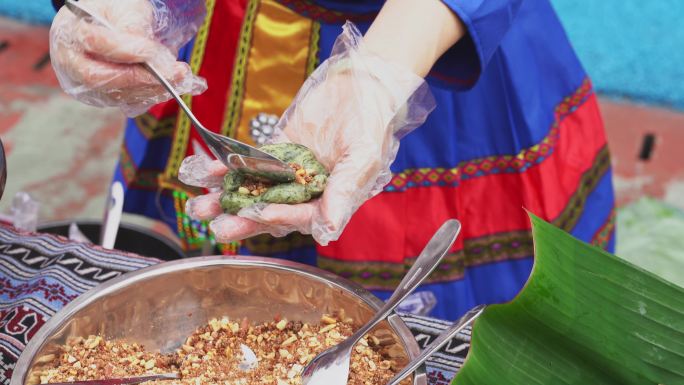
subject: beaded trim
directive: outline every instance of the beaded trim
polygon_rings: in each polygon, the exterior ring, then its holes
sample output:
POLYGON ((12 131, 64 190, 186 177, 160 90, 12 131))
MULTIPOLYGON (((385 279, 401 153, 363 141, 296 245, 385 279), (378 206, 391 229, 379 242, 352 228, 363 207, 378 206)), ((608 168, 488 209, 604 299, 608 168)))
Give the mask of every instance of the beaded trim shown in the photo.
POLYGON ((616 212, 615 208, 613 208, 606 222, 594 235, 591 243, 596 246, 605 249, 607 248, 610 241, 613 237, 616 224, 616 212))
POLYGON ((566 231, 571 231, 576 225, 580 217, 583 212, 586 201, 591 192, 595 190, 602 178, 611 167, 610 157, 607 145, 604 145, 595 158, 593 166, 582 175, 580 182, 575 192, 568 201, 563 211, 553 222, 558 227, 566 231))
POLYGON ((465 161, 453 168, 430 168, 408 169, 394 175, 389 184, 385 186, 384 191, 391 192, 402 192, 409 188, 418 187, 443 186, 456 187, 464 180, 493 174, 512 173, 521 173, 533 166, 542 162, 552 154, 559 140, 559 126, 563 119, 573 112, 593 94, 591 81, 587 78, 577 90, 571 96, 567 97, 556 107, 554 122, 546 137, 540 142, 513 155, 493 156, 465 161))

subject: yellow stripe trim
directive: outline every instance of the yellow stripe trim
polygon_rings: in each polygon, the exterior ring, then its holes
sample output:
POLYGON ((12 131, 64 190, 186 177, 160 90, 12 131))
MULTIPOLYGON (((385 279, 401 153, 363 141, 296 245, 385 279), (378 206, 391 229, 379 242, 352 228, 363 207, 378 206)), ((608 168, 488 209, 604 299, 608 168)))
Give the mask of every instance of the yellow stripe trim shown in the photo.
MULTIPOLYGON (((175 133, 169 157, 164 175, 167 178, 173 178, 177 177, 179 167, 186 154, 191 126, 188 117, 179 109, 175 133)), ((206 0, 207 15, 195 38, 190 61, 190 66, 195 75, 199 72, 204 58, 209 29, 213 15, 215 4, 215 0, 206 0)), ((183 95, 184 102, 190 107, 192 106, 192 95, 183 95)))
POLYGON ((280 116, 290 104, 306 77, 311 66, 310 50, 312 33, 315 29, 311 20, 302 16, 273 0, 261 0, 257 6, 252 4, 257 1, 250 1, 247 16, 243 27, 232 87, 229 97, 227 112, 224 121, 223 132, 244 142, 253 143, 249 130, 249 121, 261 112, 280 116))
POLYGON ((320 23, 317 21, 313 21, 312 23, 307 63, 307 67, 306 72, 307 76, 311 74, 319 64, 319 54, 320 32, 320 23))

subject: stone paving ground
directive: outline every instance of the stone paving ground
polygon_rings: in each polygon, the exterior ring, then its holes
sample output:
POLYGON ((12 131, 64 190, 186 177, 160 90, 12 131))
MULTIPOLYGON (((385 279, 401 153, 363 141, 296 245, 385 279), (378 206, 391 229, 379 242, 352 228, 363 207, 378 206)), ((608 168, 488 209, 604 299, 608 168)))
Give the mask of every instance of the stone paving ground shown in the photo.
MULTIPOLYGON (((47 27, 29 26, 0 17, 0 134, 8 155, 8 182, 4 197, 0 204, 0 212, 6 213, 12 197, 16 191, 30 191, 42 204, 41 217, 44 221, 76 218, 100 218, 123 131, 123 117, 117 110, 93 108, 74 101, 61 92, 47 57, 47 27)), ((601 98, 601 105, 613 158, 618 204, 629 220, 621 222, 626 234, 637 228, 628 226, 656 221, 664 207, 684 210, 684 165, 680 151, 684 142, 684 113, 601 98), (645 204, 631 205, 645 196, 658 199, 645 204), (651 151, 643 151, 649 134, 652 138, 651 151)), ((618 251, 640 260, 646 247, 623 241, 618 235, 618 251)), ((132 221, 145 224, 163 233, 170 234, 165 227, 137 218, 127 217, 132 221)), ((684 226, 684 217, 675 216, 667 223, 684 226)), ((657 234, 650 232, 645 242, 657 242, 657 234)), ((684 264, 679 247, 672 258, 684 264)))

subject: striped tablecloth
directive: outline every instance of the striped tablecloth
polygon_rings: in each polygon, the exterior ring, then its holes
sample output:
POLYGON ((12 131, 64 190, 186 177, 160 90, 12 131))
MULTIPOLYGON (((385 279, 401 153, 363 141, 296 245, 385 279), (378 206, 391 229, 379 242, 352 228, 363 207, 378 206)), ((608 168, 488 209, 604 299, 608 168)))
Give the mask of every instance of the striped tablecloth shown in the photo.
MULTIPOLYGON (((20 234, 8 227, 0 227, 0 383, 9 384, 15 363, 28 341, 50 317, 79 295, 100 283, 125 273, 155 264, 161 261, 118 251, 105 250, 91 245, 74 243, 62 238, 44 234, 20 234)), ((461 367, 468 350, 471 330, 466 330, 446 346, 428 362, 429 385, 448 384, 457 370, 461 367)), ((449 323, 444 321, 404 314, 404 319, 421 347, 427 346, 449 323)))

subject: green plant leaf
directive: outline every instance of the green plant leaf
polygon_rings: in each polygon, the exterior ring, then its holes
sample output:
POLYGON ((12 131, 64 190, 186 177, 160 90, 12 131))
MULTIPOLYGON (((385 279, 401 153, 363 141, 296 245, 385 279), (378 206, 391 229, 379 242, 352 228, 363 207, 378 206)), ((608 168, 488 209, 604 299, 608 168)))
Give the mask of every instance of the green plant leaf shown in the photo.
POLYGON ((453 381, 454 385, 528 385, 532 384, 631 385, 653 384, 674 385, 684 384, 684 289, 677 286, 600 249, 580 241, 565 232, 531 214, 535 251, 535 265, 531 276, 522 292, 511 303, 489 306, 474 325, 471 349, 464 365, 453 381))

